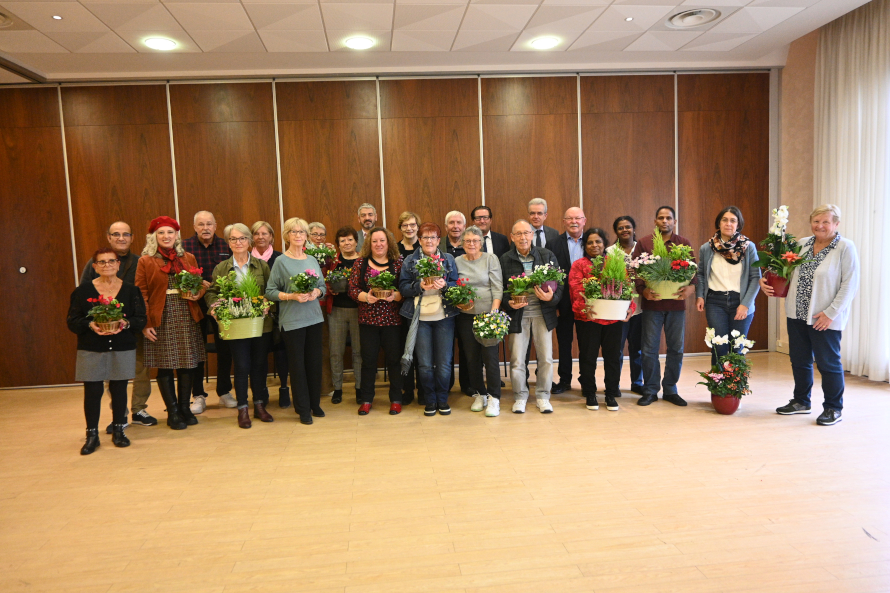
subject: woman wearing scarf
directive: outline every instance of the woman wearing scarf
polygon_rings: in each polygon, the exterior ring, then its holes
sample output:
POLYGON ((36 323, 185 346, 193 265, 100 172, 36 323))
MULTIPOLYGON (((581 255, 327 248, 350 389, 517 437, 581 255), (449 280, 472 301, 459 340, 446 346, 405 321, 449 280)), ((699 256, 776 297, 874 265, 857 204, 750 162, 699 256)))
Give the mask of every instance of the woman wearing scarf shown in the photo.
POLYGON ((165 215, 151 221, 146 238, 146 245, 138 262, 136 276, 136 285, 140 288, 145 302, 148 320, 143 332, 145 338, 144 367, 158 369, 157 384, 167 408, 167 424, 176 431, 198 423, 189 406, 196 366, 206 358, 202 335, 198 325, 203 315, 197 302, 206 293, 206 283, 197 294, 182 297, 173 280, 177 273, 198 266, 195 257, 184 251, 179 234, 180 226, 176 220, 165 215), (174 384, 174 369, 178 378, 178 403, 174 384))
MULTIPOLYGON (((715 220, 716 234, 699 249, 700 260, 697 272, 697 311, 705 312, 708 326, 714 329, 717 336, 729 335, 733 329, 746 336, 753 319, 756 296, 760 289, 759 282, 761 271, 750 264, 758 260, 756 245, 741 233, 744 226, 744 219, 738 207, 730 206, 720 211, 715 220)), ((712 364, 716 364, 717 357, 725 355, 729 350, 729 344, 715 346, 716 354, 712 351, 712 364)))

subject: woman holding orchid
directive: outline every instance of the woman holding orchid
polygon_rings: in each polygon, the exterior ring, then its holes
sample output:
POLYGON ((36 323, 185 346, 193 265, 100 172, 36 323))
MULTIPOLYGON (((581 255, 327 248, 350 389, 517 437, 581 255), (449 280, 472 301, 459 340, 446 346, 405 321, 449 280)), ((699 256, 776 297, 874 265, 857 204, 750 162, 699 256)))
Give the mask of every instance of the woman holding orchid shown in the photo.
MULTIPOLYGON (((700 262, 697 270, 698 282, 696 286, 696 304, 698 312, 705 312, 708 326, 714 329, 717 335, 727 335, 734 331, 746 336, 753 320, 755 298, 759 291, 760 269, 751 265, 758 260, 756 245, 740 232, 744 229, 744 217, 736 206, 728 206, 719 212, 715 220, 715 234, 700 249, 700 262)), ((712 349, 712 364, 729 351, 729 344, 721 344, 712 349)))
MULTIPOLYGON (((856 246, 837 231, 841 217, 840 208, 832 203, 817 207, 810 215, 812 236, 801 239, 799 255, 803 262, 793 269, 785 304, 790 358, 795 383, 793 398, 784 406, 777 408, 777 413, 785 415, 810 413, 813 381, 813 359, 818 366, 822 378, 823 412, 817 419, 818 425, 832 425, 841 421, 845 386, 840 352, 842 332, 849 318, 852 303, 859 286, 859 261, 856 246)), ((785 221, 778 220, 770 234, 785 238, 785 221)), ((774 290, 762 277, 759 284, 767 295, 773 296, 774 290)))
POLYGON ((320 406, 322 355, 321 349, 323 316, 317 300, 325 295, 326 290, 320 266, 315 258, 307 255, 304 250, 307 244, 309 231, 307 221, 294 217, 285 221, 283 228, 286 251, 274 262, 265 292, 266 298, 279 303, 278 323, 287 349, 292 398, 301 423, 311 425, 314 417, 325 417, 324 412, 320 406))
POLYGON ((605 230, 596 227, 586 230, 581 239, 586 253, 572 264, 568 279, 572 308, 577 324, 578 334, 580 379, 588 410, 598 410, 596 379, 597 360, 601 350, 604 364, 605 404, 609 411, 619 410, 616 398, 621 396, 619 385, 623 352, 621 347, 625 324, 632 316, 637 308, 635 302, 631 301, 626 318, 622 321, 598 319, 596 310, 589 306, 585 298, 584 280, 598 275, 602 271, 603 261, 595 259, 605 256, 608 237, 605 230))
POLYGON ((381 227, 374 227, 369 232, 362 246, 361 256, 355 260, 349 282, 348 295, 358 303, 358 319, 362 358, 361 373, 361 402, 358 415, 366 415, 370 412, 375 394, 375 384, 378 354, 383 350, 390 383, 389 389, 390 415, 401 413, 400 334, 400 318, 398 312, 402 297, 395 285, 402 267, 402 262, 394 237, 391 232, 381 227), (384 298, 375 297, 373 289, 375 284, 381 283, 388 278, 392 291, 384 298))
POLYGON ((193 382, 201 380, 196 367, 207 358, 203 340, 198 324, 204 316, 197 302, 203 298, 209 283, 203 282, 196 292, 180 293, 174 278, 182 271, 202 273, 193 255, 184 251, 179 233, 180 226, 176 220, 164 215, 151 221, 145 247, 137 265, 136 284, 141 290, 147 309, 147 323, 142 332, 145 338, 144 353, 144 367, 158 369, 157 385, 167 409, 167 424, 176 431, 199 423, 189 408, 193 382), (174 369, 179 384, 174 386, 174 369))
MULTIPOLYGON (((269 313, 264 319, 262 335, 258 337, 238 339, 228 341, 234 364, 234 387, 236 394, 238 417, 237 421, 240 428, 249 429, 252 424, 248 410, 248 381, 253 394, 254 416, 262 422, 273 422, 273 418, 266 409, 269 394, 266 385, 266 377, 268 373, 268 354, 272 341, 273 316, 269 313)), ((213 271, 213 281, 205 296, 205 301, 211 314, 215 319, 214 306, 219 299, 220 289, 217 279, 235 273, 236 282, 240 282, 246 276, 251 276, 259 288, 260 294, 264 294, 270 275, 270 269, 267 263, 251 254, 253 246, 253 235, 245 224, 238 223, 225 226, 224 237, 234 256, 218 264, 213 271)))
POLYGON ((401 309, 401 315, 409 320, 413 320, 417 308, 417 338, 415 350, 422 383, 425 387, 425 416, 451 414, 448 395, 452 369, 455 319, 460 312, 455 306, 443 300, 443 294, 450 287, 457 286, 458 272, 454 257, 439 250, 441 231, 439 225, 428 222, 421 225, 419 229, 421 248, 406 259, 402 267, 398 288, 406 300, 401 309))
POLYGON ((99 445, 98 428, 105 380, 109 382, 113 414, 112 441, 116 447, 127 447, 130 443, 124 432, 127 423, 127 383, 135 377, 136 357, 136 337, 146 324, 145 304, 139 288, 116 277, 121 263, 113 248, 105 247, 97 250, 92 257, 92 268, 98 275, 97 279, 83 283, 71 293, 67 323, 69 330, 76 334, 78 343, 75 380, 84 382, 84 411, 86 422, 86 441, 81 450, 82 455, 92 454, 99 445), (107 331, 99 327, 93 318, 96 307, 121 309, 123 316, 115 329, 107 331))
POLYGON ((503 291, 503 279, 499 258, 493 253, 482 252, 483 233, 477 226, 470 226, 464 231, 461 241, 465 254, 455 258, 460 282, 476 291, 471 308, 462 308, 456 322, 457 330, 461 336, 467 359, 471 387, 475 393, 475 400, 470 409, 475 412, 485 410, 486 416, 499 416, 499 403, 501 392, 498 353, 498 345, 484 346, 475 339, 473 332, 473 321, 476 314, 497 311, 500 307, 503 291), (483 365, 487 382, 487 388, 483 377, 483 365))
MULTIPOLYGON (((342 402, 343 363, 347 337, 350 339, 356 392, 356 403, 360 403, 360 392, 362 363, 358 309, 358 304, 349 296, 348 291, 336 293, 328 285, 328 296, 330 307, 328 316, 330 336, 330 361, 334 391, 331 404, 338 404, 342 402)), ((358 238, 356 230, 350 226, 345 226, 337 230, 335 237, 339 252, 332 265, 332 271, 350 276, 355 262, 359 256, 356 251, 358 238)))

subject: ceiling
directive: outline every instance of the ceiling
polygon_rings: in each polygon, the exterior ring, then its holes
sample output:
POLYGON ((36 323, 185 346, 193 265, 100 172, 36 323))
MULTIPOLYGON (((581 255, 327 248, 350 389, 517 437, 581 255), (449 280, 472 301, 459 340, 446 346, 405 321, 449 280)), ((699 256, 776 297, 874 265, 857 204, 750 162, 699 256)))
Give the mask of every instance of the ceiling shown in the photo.
MULTIPOLYGON (((0 29, 0 64, 41 81, 63 81, 387 74, 686 69, 783 66, 788 43, 863 4, 866 0, 519 0, 225 0, 208 1, 146 0, 0 1, 0 11, 12 21, 0 29), (711 23, 687 30, 672 30, 665 21, 680 10, 705 7, 717 8, 721 16, 711 23), (179 44, 172 52, 161 52, 144 46, 147 37, 166 37, 179 44), (343 41, 356 34, 374 39, 375 46, 363 52, 347 48, 343 41), (549 51, 532 50, 528 42, 542 35, 557 37, 561 43, 549 51)), ((0 84, 19 83, 25 80, 0 68, 0 84)))

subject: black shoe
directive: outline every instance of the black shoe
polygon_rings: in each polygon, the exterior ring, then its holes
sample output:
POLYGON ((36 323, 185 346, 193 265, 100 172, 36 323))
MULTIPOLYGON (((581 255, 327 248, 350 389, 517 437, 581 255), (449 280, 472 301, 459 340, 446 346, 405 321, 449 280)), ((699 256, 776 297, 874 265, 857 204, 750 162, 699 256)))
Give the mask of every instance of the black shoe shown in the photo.
POLYGON ((130 446, 130 440, 126 436, 124 431, 127 425, 128 424, 114 424, 113 428, 113 432, 112 441, 115 446, 121 448, 130 446))
POLYGON ((437 413, 437 408, 435 403, 427 403, 425 405, 424 416, 435 416, 437 413))
POLYGON ((149 426, 154 426, 158 424, 157 419, 148 414, 144 409, 132 415, 132 424, 136 425, 149 426))
POLYGON ((614 396, 606 395, 605 397, 607 410, 612 411, 618 411, 619 407, 616 401, 614 396))
POLYGON ((448 404, 444 404, 444 406, 439 406, 438 409, 438 413, 441 415, 450 415, 451 413, 451 409, 449 405, 448 404))
POLYGON ((342 391, 341 389, 339 390, 335 390, 332 396, 331 403, 334 404, 340 404, 342 401, 342 391))
POLYGON ((311 425, 313 424, 313 420, 311 416, 307 416, 309 417, 300 417, 300 423, 306 425, 311 425))
POLYGON ((157 385, 166 406, 167 416, 167 425, 174 430, 182 430, 187 428, 186 424, 183 420, 179 413, 177 400, 174 391, 174 379, 172 375, 165 375, 157 377, 157 385))
POLYGON ((414 390, 405 390, 402 394, 402 406, 406 406, 412 404, 414 400, 414 390))
POLYGON ((286 387, 279 387, 279 407, 283 409, 287 409, 291 406, 290 389, 286 387))
POLYGON ((595 394, 591 394, 586 396, 586 408, 589 410, 595 411, 599 409, 599 406, 597 398, 595 394))
POLYGON ((683 407, 687 406, 687 402, 683 398, 677 394, 670 394, 668 395, 663 395, 662 399, 677 406, 683 407))
POLYGON ((826 408, 819 416, 816 421, 818 425, 825 426, 834 425, 842 420, 841 416, 842 414, 840 410, 830 408, 826 408))
POLYGON ((86 429, 86 440, 80 452, 81 455, 88 455, 93 453, 100 444, 98 436, 98 429, 86 429))
POLYGON ((644 389, 642 385, 634 384, 631 385, 630 391, 637 394, 641 395, 645 395, 645 393, 644 389))
POLYGON ((567 384, 561 382, 551 386, 551 394, 560 394, 571 389, 571 384, 567 384))
POLYGON ((319 407, 318 408, 312 409, 312 416, 319 417, 319 418, 324 417, 325 417, 325 414, 323 410, 319 407))
POLYGON ((637 405, 643 406, 647 406, 658 400, 657 394, 650 394, 648 395, 644 395, 638 400, 637 405))
POLYGON ((193 385, 193 372, 188 371, 177 375, 177 389, 179 414, 181 418, 187 426, 197 425, 198 421, 196 417, 190 410, 190 401, 193 385))
POLYGON ((804 414, 811 414, 811 406, 802 403, 792 399, 789 403, 776 409, 776 412, 781 415, 804 414))
POLYGON ((106 427, 105 432, 108 436, 109 435, 113 434, 113 429, 114 423, 112 422, 106 427))

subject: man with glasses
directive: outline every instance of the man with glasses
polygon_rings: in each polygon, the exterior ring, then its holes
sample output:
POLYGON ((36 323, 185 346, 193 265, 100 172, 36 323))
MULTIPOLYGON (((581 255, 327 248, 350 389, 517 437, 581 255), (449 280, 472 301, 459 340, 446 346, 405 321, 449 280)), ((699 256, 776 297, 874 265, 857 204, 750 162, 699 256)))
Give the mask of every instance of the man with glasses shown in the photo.
POLYGON ((377 212, 375 207, 368 203, 362 203, 358 209, 358 216, 360 224, 360 231, 358 234, 358 242, 357 251, 360 252, 368 232, 377 225, 377 212))
POLYGON ((544 224, 547 217, 548 206, 546 200, 542 198, 534 198, 528 202, 528 220, 532 227, 533 235, 532 243, 535 247, 546 248, 556 240, 559 234, 557 230, 544 224))
MULTIPOLYGON (((151 389, 149 370, 143 366, 144 339, 140 333, 136 338, 136 370, 131 398, 132 423, 147 426, 157 425, 157 420, 146 412, 146 408, 151 389)), ((109 244, 119 259, 119 267, 116 275, 124 282, 135 285, 135 277, 139 256, 129 251, 133 241, 133 235, 130 227, 126 222, 116 221, 109 226, 106 235, 109 244)), ((93 267, 93 259, 89 259, 81 275, 80 283, 91 282, 97 278, 98 274, 93 267)), ((112 434, 113 423, 106 428, 106 433, 112 434)))
POLYGON ((504 235, 491 230, 491 224, 493 216, 491 209, 487 206, 480 205, 473 209, 471 216, 473 223, 483 232, 483 237, 482 252, 493 253, 499 258, 508 251, 510 246, 508 238, 504 235))
MULTIPOLYGON (((207 286, 213 281, 212 274, 216 265, 232 257, 232 252, 224 239, 216 235, 217 225, 214 215, 207 211, 199 211, 194 216, 193 222, 196 235, 183 241, 183 247, 185 251, 193 254, 196 259, 198 267, 202 268, 202 276, 207 286)), ((217 377, 216 392, 220 399, 220 404, 228 408, 236 408, 237 402, 231 393, 233 387, 231 379, 232 359, 228 344, 220 338, 218 324, 207 313, 207 306, 203 299, 198 299, 198 303, 205 316, 201 323, 201 327, 205 340, 208 335, 213 334, 217 357, 217 377)), ((193 390, 194 401, 190 407, 192 414, 201 414, 206 408, 206 398, 208 394, 204 392, 201 379, 204 375, 205 362, 200 362, 194 372, 195 379, 193 390)))
MULTIPOLYGON (((559 358, 558 369, 559 382, 552 387, 551 393, 558 394, 571 389, 573 364, 572 347, 574 339, 575 321, 570 298, 565 298, 560 300, 558 309, 559 315, 556 331, 559 358)), ((573 263, 584 255, 584 248, 582 241, 586 219, 583 211, 577 207, 572 207, 565 212, 563 220, 565 232, 549 245, 557 260, 561 269, 568 274, 573 263)))

